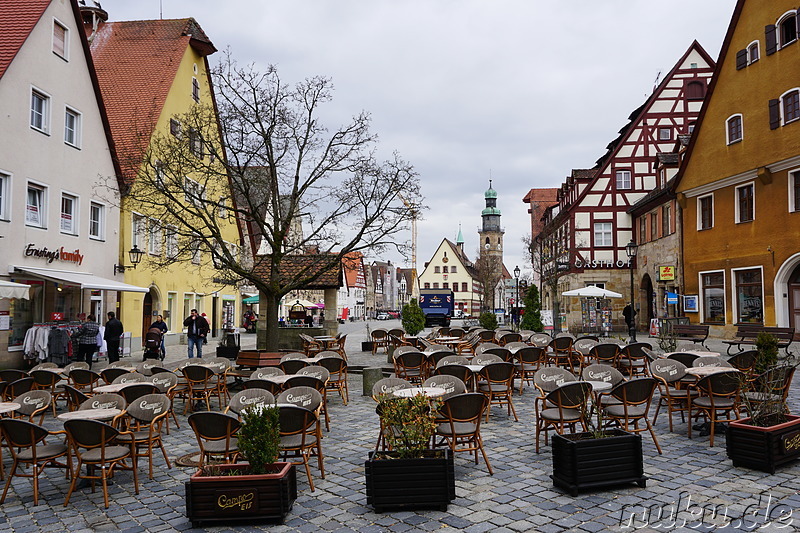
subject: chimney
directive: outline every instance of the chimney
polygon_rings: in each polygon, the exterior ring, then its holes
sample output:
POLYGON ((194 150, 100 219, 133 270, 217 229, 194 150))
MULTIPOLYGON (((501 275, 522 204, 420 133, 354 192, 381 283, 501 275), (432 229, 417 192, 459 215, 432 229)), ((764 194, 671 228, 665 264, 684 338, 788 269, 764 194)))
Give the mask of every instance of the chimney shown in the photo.
POLYGON ((108 13, 104 10, 102 8, 99 2, 90 0, 94 5, 90 6, 86 5, 86 0, 79 0, 79 7, 85 28, 91 27, 91 33, 87 38, 90 44, 91 43, 100 25, 108 20, 108 13))

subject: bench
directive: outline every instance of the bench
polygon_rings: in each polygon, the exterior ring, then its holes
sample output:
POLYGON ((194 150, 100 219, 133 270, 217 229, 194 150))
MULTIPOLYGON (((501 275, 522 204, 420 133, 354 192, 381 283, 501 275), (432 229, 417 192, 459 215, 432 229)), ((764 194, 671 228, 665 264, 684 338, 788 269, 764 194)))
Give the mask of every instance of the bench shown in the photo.
POLYGON ((794 338, 795 328, 773 327, 767 327, 759 325, 741 325, 737 327, 736 339, 722 341, 728 345, 727 353, 730 355, 730 350, 735 345, 740 352, 742 345, 755 345, 759 333, 763 332, 772 335, 778 339, 778 347, 785 349, 788 356, 788 349, 794 338))
POLYGON ((709 325, 687 324, 672 324, 671 329, 671 335, 674 336, 675 340, 688 341, 699 344, 704 347, 709 334, 709 325))

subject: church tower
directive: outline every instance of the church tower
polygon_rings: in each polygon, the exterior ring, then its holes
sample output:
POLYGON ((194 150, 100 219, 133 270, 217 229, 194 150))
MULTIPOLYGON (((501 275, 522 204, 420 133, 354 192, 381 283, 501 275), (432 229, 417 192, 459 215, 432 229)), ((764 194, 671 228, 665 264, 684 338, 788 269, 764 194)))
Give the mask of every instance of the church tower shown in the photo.
POLYGON ((497 206, 497 193, 492 187, 492 179, 489 182, 489 188, 485 193, 485 202, 486 206, 482 211, 482 228, 479 232, 480 238, 480 251, 481 255, 494 256, 499 258, 499 264, 503 265, 503 237, 504 231, 501 227, 500 222, 501 213, 497 206))

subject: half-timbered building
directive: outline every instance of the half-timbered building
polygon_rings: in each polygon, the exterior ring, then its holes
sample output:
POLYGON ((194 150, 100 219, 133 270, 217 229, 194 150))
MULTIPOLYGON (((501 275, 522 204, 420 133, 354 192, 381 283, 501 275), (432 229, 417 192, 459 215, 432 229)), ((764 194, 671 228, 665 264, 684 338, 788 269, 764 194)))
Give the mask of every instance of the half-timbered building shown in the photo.
MULTIPOLYGON (((629 270, 631 266, 624 247, 634 238, 631 216, 627 211, 657 186, 657 153, 671 151, 678 135, 691 133, 701 108, 715 62, 695 40, 646 101, 630 114, 628 123, 619 131, 619 135, 607 145, 605 154, 589 169, 575 169, 558 190, 557 203, 545 212, 545 226, 535 240, 544 276, 544 307, 552 309, 552 299, 566 290, 592 284, 626 294, 630 293, 629 270)), ((581 324, 581 310, 579 306, 571 308, 569 299, 565 299, 559 307, 568 325, 581 324)), ((614 311, 620 311, 625 304, 622 299, 614 303, 614 311)), ((619 323, 621 313, 615 312, 614 316, 619 323)))

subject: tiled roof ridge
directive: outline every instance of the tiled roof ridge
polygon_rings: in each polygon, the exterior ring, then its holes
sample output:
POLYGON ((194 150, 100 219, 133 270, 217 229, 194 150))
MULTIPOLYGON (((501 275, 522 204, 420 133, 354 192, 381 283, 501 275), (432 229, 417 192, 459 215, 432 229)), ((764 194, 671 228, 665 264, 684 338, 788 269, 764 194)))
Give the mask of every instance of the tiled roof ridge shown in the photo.
POLYGON ((0 79, 2 77, 51 3, 51 0, 3 0, 0 4, 0 79))

